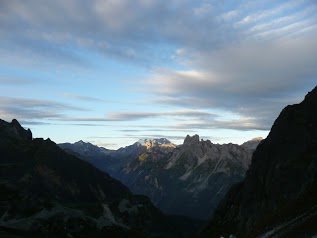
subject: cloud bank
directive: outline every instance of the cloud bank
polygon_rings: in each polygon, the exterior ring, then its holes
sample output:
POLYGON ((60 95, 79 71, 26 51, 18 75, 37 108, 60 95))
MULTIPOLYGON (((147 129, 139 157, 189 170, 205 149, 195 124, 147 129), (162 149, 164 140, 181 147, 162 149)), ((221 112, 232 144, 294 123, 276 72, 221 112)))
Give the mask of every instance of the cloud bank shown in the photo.
MULTIPOLYGON (((49 119, 58 122, 89 122, 80 125, 95 125, 99 122, 120 122, 150 120, 166 118, 171 121, 164 122, 166 129, 203 129, 268 130, 282 108, 288 104, 300 102, 306 93, 317 84, 317 5, 314 0, 272 1, 246 1, 240 2, 173 0, 168 1, 154 0, 67 0, 48 1, 44 4, 36 0, 23 1, 13 0, 3 0, 0 4, 0 35, 2 63, 14 65, 19 62, 38 65, 42 64, 61 65, 66 68, 72 66, 80 68, 97 67, 84 53, 112 58, 120 62, 142 65, 151 72, 143 80, 126 79, 147 97, 154 107, 143 111, 132 108, 128 111, 115 111, 99 112, 100 117, 84 112, 82 117, 71 117, 67 112, 80 109, 66 104, 43 100, 24 99, 4 97, 0 98, 0 112, 2 117, 19 117, 23 119, 49 119), (223 118, 222 113, 231 115, 223 118), (162 105, 168 109, 162 110, 162 105)), ((67 93, 62 96, 75 100, 101 104, 107 102, 92 95, 86 94, 67 93)), ((0 83, 4 85, 18 85, 31 84, 33 80, 16 78, 11 80, 5 77, 0 77, 0 83)), ((138 103, 133 100, 127 99, 131 103, 138 103)))

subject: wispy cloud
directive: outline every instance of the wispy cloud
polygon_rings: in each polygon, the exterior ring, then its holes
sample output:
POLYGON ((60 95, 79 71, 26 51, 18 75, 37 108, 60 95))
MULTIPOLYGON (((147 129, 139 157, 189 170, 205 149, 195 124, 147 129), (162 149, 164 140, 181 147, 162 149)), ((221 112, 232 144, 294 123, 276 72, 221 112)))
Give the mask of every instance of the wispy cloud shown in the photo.
POLYGON ((288 104, 297 103, 303 98, 298 95, 303 95, 316 85, 317 65, 317 47, 312 37, 289 39, 283 42, 255 43, 248 45, 221 49, 211 54, 207 53, 192 54, 193 66, 201 70, 195 71, 157 70, 147 82, 143 92, 150 92, 156 96, 155 101, 161 104, 204 109, 216 109, 229 111, 243 118, 254 118, 256 125, 245 126, 241 123, 241 128, 254 128, 269 129, 269 126, 278 115, 279 111, 288 104), (260 125, 264 120, 268 122, 264 125, 260 125))
POLYGON ((282 15, 272 19, 263 23, 257 24, 253 26, 249 29, 247 30, 247 34, 252 34, 256 32, 259 32, 267 30, 271 30, 275 29, 277 30, 286 25, 290 25, 291 24, 296 23, 296 21, 301 21, 307 19, 311 19, 311 22, 315 22, 312 20, 316 17, 314 15, 316 14, 317 6, 316 4, 313 4, 306 7, 305 8, 294 13, 289 15, 282 15))
POLYGON ((282 37, 288 34, 293 34, 294 32, 302 30, 304 28, 311 26, 314 22, 313 20, 309 19, 308 20, 304 20, 292 23, 276 29, 277 28, 270 29, 253 35, 254 38, 269 39, 273 39, 282 36, 282 37))
POLYGON ((170 129, 166 128, 162 129, 163 128, 153 127, 145 127, 140 126, 140 128, 136 129, 122 129, 117 131, 122 132, 144 132, 152 131, 159 132, 170 132, 181 131, 189 133, 191 133, 195 132, 194 130, 186 128, 177 129, 177 128, 170 129))
POLYGON ((79 111, 84 111, 85 109, 68 105, 54 101, 34 99, 22 98, 4 97, 0 97, 0 117, 6 120, 10 120, 14 118, 21 119, 25 120, 26 119, 30 120, 27 122, 31 123, 30 119, 34 120, 41 119, 55 119, 64 117, 64 112, 72 110, 79 111))
POLYGON ((217 117, 217 115, 208 112, 195 110, 175 110, 177 111, 173 111, 151 112, 116 112, 110 113, 107 117, 103 118, 61 118, 58 120, 65 121, 86 121, 97 122, 106 121, 110 122, 117 121, 133 121, 151 118, 164 118, 168 117, 177 118, 206 119, 210 118, 217 117))
POLYGON ((104 100, 99 98, 88 96, 76 94, 68 93, 64 93, 63 96, 69 98, 77 100, 85 101, 98 102, 104 102, 104 100))
POLYGON ((245 25, 255 23, 263 19, 275 16, 277 15, 277 16, 284 11, 298 7, 298 6, 303 4, 303 1, 286 1, 286 3, 283 3, 272 8, 267 9, 259 11, 253 14, 249 15, 246 16, 235 24, 235 26, 240 27, 244 26, 245 25))
POLYGON ((2 1, 0 12, 2 29, 0 32, 1 40, 7 47, 7 54, 25 56, 56 61, 72 63, 80 65, 89 63, 76 53, 76 48, 84 48, 115 57, 152 62, 159 60, 165 60, 169 57, 156 52, 154 45, 185 44, 191 47, 212 46, 218 46, 223 44, 223 39, 218 38, 219 34, 224 35, 230 28, 233 36, 234 32, 230 24, 217 28, 217 14, 212 12, 211 4, 206 4, 200 1, 195 2, 172 0, 167 4, 159 0, 149 1, 137 0, 132 2, 127 0, 119 1, 114 0, 104 1, 100 0, 86 1, 66 1, 58 0, 44 4, 40 4, 35 0, 22 2, 14 1, 2 1), (205 39, 206 34, 210 37, 205 39))
MULTIPOLYGON (((317 32, 316 2, 312 0, 277 1, 243 1, 229 2, 196 0, 172 0, 167 2, 159 0, 106 0, 72 0, 66 1, 62 0, 48 1, 42 4, 35 0, 24 1, 12 0, 3 0, 0 4, 0 63, 13 65, 12 69, 5 71, 4 76, 0 77, 0 84, 10 87, 31 84, 34 80, 6 77, 7 71, 15 71, 19 68, 34 67, 26 75, 43 68, 43 64, 51 66, 48 74, 55 73, 47 80, 59 78, 58 71, 66 68, 68 77, 74 66, 81 70, 94 66, 97 71, 100 67, 98 59, 113 59, 122 66, 126 61, 141 65, 148 74, 135 82, 137 77, 128 75, 129 87, 136 87, 142 94, 135 97, 122 93, 121 89, 111 91, 107 87, 110 83, 110 79, 98 78, 98 84, 105 88, 105 98, 98 98, 90 91, 82 95, 74 88, 55 87, 53 93, 60 95, 65 92, 59 102, 26 98, 0 97, 0 117, 5 118, 21 118, 30 123, 50 123, 66 125, 98 127, 116 125, 120 124, 119 129, 133 130, 121 124, 137 124, 154 119, 161 120, 161 124, 155 127, 139 127, 135 129, 177 130, 222 128, 240 130, 268 130, 281 109, 287 104, 299 102, 308 90, 316 85, 317 69, 317 48, 316 44, 317 32), (66 98, 78 105, 85 102, 98 102, 98 107, 108 103, 123 104, 123 108, 110 105, 109 110, 78 114, 67 112, 84 110, 61 102, 66 98), (137 103, 145 97, 151 106, 137 103), (231 118, 225 119, 220 117, 220 113, 229 113, 231 118)), ((45 97, 53 98, 52 94, 45 97)))
POLYGON ((35 121, 31 120, 33 121, 23 120, 19 120, 19 121, 23 126, 27 125, 28 126, 32 126, 37 125, 35 126, 44 125, 53 125, 52 123, 44 122, 35 121))

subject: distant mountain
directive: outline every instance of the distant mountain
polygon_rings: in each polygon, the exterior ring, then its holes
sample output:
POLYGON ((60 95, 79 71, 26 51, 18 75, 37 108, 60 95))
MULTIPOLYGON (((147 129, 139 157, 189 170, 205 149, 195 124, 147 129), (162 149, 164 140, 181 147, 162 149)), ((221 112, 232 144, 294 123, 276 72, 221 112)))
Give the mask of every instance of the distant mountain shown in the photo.
POLYGON ((108 173, 115 178, 121 178, 121 171, 124 166, 148 151, 161 151, 162 153, 166 153, 174 149, 177 146, 165 138, 161 138, 159 139, 141 139, 133 144, 116 150, 109 150, 102 147, 99 147, 88 142, 79 141, 74 143, 62 143, 57 146, 59 146, 69 153, 74 155, 92 164, 96 167, 108 173))
POLYGON ((119 170, 122 165, 125 161, 127 159, 131 156, 136 156, 137 152, 140 148, 134 145, 126 151, 130 151, 128 153, 120 149, 120 151, 112 150, 104 149, 106 148, 96 146, 88 142, 79 141, 74 143, 64 143, 57 145, 66 151, 66 152, 75 156, 81 159, 90 163, 101 170, 108 173, 111 177, 115 177, 114 174, 118 170, 119 170))
POLYGON ((231 186, 231 185, 240 181, 244 178, 246 171, 251 160, 252 151, 240 146, 231 144, 225 145, 219 145, 213 144, 209 141, 199 140, 199 135, 192 136, 194 137, 187 136, 182 145, 167 153, 163 153, 159 151, 148 151, 129 163, 123 168, 122 175, 119 179, 129 187, 134 193, 147 195, 155 205, 168 214, 172 214, 183 215, 199 219, 208 219, 212 214, 213 210, 231 186))
POLYGON ((264 238, 272 237, 281 238, 288 238, 317 237, 317 232, 317 117, 317 87, 306 96, 303 102, 285 108, 276 120, 267 138, 260 143, 253 156, 252 163, 244 181, 232 188, 218 208, 212 221, 200 237, 256 237, 264 238))
MULTIPOLYGON (((165 217, 150 201, 147 197, 140 195, 132 195, 128 188, 105 173, 97 169, 88 163, 77 158, 65 152, 49 139, 33 139, 31 131, 23 129, 16 119, 10 123, 0 120, 0 228, 0 237, 7 237, 127 237, 178 237, 178 236, 165 217)), ((94 151, 95 147, 80 142, 76 148, 81 148, 80 152, 94 151), (83 150, 82 145, 87 146, 83 150)), ((107 154, 108 150, 102 150, 107 154)))
POLYGON ((141 139, 136 143, 139 143, 141 145, 146 145, 148 144, 153 146, 158 145, 167 145, 173 147, 177 147, 167 139, 165 138, 154 139, 144 138, 146 139, 141 139))
MULTIPOLYGON (((207 141, 199 140, 199 135, 192 136, 194 137, 187 136, 184 141, 183 145, 177 147, 166 139, 140 140, 131 146, 124 148, 124 151, 131 156, 129 159, 121 157, 123 148, 114 153, 112 158, 105 156, 101 160, 97 160, 101 163, 91 162, 96 166, 101 169, 108 172, 113 176, 121 181, 131 189, 135 194, 143 194, 149 197, 154 204, 168 214, 182 215, 200 219, 207 219, 212 215, 213 211, 230 187, 243 179, 250 163, 253 150, 248 149, 246 146, 242 146, 231 144, 224 145, 212 144, 208 139, 207 141), (135 147, 139 148, 134 153, 128 152, 135 147)), ((79 153, 82 159, 93 161, 94 155, 93 153, 87 155, 74 147, 73 146, 74 153, 79 153)), ((65 144, 60 146, 65 149, 65 144)))

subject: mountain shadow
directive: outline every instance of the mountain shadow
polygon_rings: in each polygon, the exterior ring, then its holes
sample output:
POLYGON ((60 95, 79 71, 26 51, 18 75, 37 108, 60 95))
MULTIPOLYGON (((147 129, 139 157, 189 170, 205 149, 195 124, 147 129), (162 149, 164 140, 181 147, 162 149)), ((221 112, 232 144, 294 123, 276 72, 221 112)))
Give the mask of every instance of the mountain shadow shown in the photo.
POLYGON ((251 165, 244 181, 236 185, 232 188, 218 207, 212 220, 208 226, 198 237, 236 237, 240 238, 255 237, 265 238, 272 237, 315 237, 317 233, 317 118, 317 86, 305 98, 300 104, 286 106, 274 123, 268 136, 257 148, 253 156, 251 165))
POLYGON ((0 237, 72 237, 76 238, 93 237, 180 237, 165 216, 153 205, 147 197, 140 195, 134 195, 120 182, 112 178, 107 174, 97 169, 88 163, 68 154, 49 139, 33 139, 31 131, 23 129, 16 119, 9 123, 0 119, 0 237))

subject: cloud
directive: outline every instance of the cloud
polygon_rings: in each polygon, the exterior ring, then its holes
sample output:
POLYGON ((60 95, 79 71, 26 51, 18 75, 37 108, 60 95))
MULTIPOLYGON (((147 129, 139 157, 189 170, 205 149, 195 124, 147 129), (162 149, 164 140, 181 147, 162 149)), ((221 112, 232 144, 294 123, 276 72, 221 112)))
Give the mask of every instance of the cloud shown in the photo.
POLYGON ((42 125, 52 125, 52 123, 42 122, 34 121, 20 120, 19 119, 20 124, 24 126, 25 125, 37 125, 35 126, 42 125))
POLYGON ((254 130, 267 130, 269 129, 271 125, 263 123, 257 123, 257 121, 252 118, 249 118, 245 119, 236 120, 220 121, 217 120, 213 121, 209 121, 194 123, 183 123, 175 124, 170 126, 171 128, 184 129, 188 128, 197 129, 230 129, 243 131, 254 130))
POLYGON ((238 11, 234 10, 236 11, 230 11, 222 14, 221 17, 223 19, 226 21, 232 20, 234 18, 238 15, 238 11))
MULTIPOLYGON (((215 1, 206 4, 206 1, 172 0, 168 2, 157 0, 94 0, 90 1, 78 0, 57 0, 39 4, 37 0, 22 1, 14 0, 3 0, 0 4, 0 36, 2 61, 17 62, 23 61, 32 62, 83 65, 88 68, 92 63, 83 56, 83 52, 96 53, 157 67, 151 67, 154 73, 142 85, 138 84, 149 97, 155 105, 181 106, 184 110, 153 112, 114 112, 102 117, 91 117, 73 118, 64 116, 67 110, 79 110, 63 104, 46 101, 0 99, 1 114, 6 117, 39 118, 53 118, 60 121, 79 122, 92 122, 77 124, 89 126, 97 122, 134 121, 157 118, 167 118, 175 121, 184 120, 183 124, 175 123, 174 128, 192 128, 230 128, 240 130, 262 129, 267 130, 280 111, 286 104, 299 102, 308 90, 316 85, 317 67, 317 47, 315 41, 317 37, 317 17, 311 9, 316 9, 315 1, 287 1, 258 3, 253 1, 232 4, 215 1), (232 113, 235 117, 227 122, 216 115, 224 111, 232 113), (190 119, 194 123, 185 123, 190 119), (172 68, 176 64, 178 69, 172 68)), ((96 102, 100 99, 87 95, 67 94, 69 98, 96 102)), ((0 82, 8 85, 8 80, 0 78, 0 82)))
POLYGON ((271 8, 268 8, 264 10, 261 9, 261 10, 253 14, 249 15, 246 16, 235 24, 235 26, 240 27, 242 27, 248 24, 256 23, 257 22, 263 19, 273 17, 277 15, 277 16, 281 13, 287 10, 296 8, 297 7, 303 4, 303 1, 286 1, 286 3, 281 2, 283 3, 282 4, 275 6, 271 8))
POLYGON ((86 121, 97 122, 106 121, 110 122, 117 121, 134 121, 146 119, 151 118, 169 118, 198 119, 206 119, 210 118, 217 117, 217 115, 208 112, 195 110, 175 110, 177 111, 173 111, 151 112, 117 112, 109 113, 108 117, 102 118, 67 118, 61 118, 57 120, 66 121, 86 121))
POLYGON ((285 1, 275 4, 259 4, 255 7, 252 0, 234 4, 213 2, 209 3, 202 0, 194 1, 186 0, 182 1, 172 0, 167 3, 159 0, 137 0, 133 1, 127 0, 94 0, 90 1, 80 0, 72 0, 66 1, 58 0, 39 5, 37 0, 30 0, 26 2, 15 0, 5 0, 1 3, 0 14, 0 29, 1 43, 5 46, 2 53, 15 54, 26 57, 33 56, 42 59, 79 64, 91 64, 79 54, 77 49, 87 49, 108 55, 138 62, 138 60, 152 64, 159 61, 171 60, 172 53, 178 46, 199 51, 212 51, 244 40, 243 33, 246 27, 253 27, 264 19, 278 17, 283 13, 289 11, 293 14, 300 12, 304 6, 313 6, 314 1, 285 1), (253 8, 263 7, 255 13, 253 8), (242 24, 244 29, 236 28, 242 24), (235 21, 239 15, 240 20, 235 21))
POLYGON ((103 102, 104 100, 99 98, 88 96, 81 95, 69 93, 64 93, 63 96, 69 98, 83 101, 98 102, 103 102))
POLYGON ((33 122, 33 120, 44 119, 54 119, 61 118, 65 116, 65 112, 70 110, 81 111, 85 110, 85 109, 72 106, 54 101, 23 98, 0 97, 0 117, 6 120, 10 120, 14 118, 18 119, 27 120, 29 125, 31 122, 35 123, 42 123, 40 122, 33 122))
MULTIPOLYGON (((128 126, 124 125, 117 126, 122 129, 118 129, 119 134, 126 132, 130 132, 137 133, 137 137, 141 133, 152 131, 153 132, 185 132, 187 133, 194 132, 201 129, 230 129, 246 131, 247 130, 268 130, 271 125, 271 118, 266 118, 266 112, 258 118, 254 116, 252 117, 246 117, 241 115, 235 119, 228 119, 221 117, 216 114, 205 111, 191 110, 179 110, 177 111, 151 112, 134 112, 114 113, 110 113, 108 117, 102 118, 69 118, 65 117, 56 119, 56 120, 66 122, 64 121, 81 122, 116 122, 135 121, 159 118, 170 119, 174 122, 172 123, 168 123, 158 124, 154 126, 148 125, 134 125, 134 129, 124 129, 126 127, 131 128, 131 125, 128 126)), ((109 125, 90 123, 89 124, 85 123, 73 123, 70 125, 91 126, 111 126, 109 125)), ((249 112, 253 114, 257 112, 256 111, 249 112)), ((196 105, 192 107, 198 106, 196 105)))
POLYGON ((117 131, 122 132, 146 132, 150 131, 161 132, 169 132, 180 131, 184 131, 189 133, 190 132, 194 132, 196 131, 187 128, 175 129, 177 128, 169 129, 165 129, 153 127, 149 127, 139 126, 139 128, 137 129, 122 129, 117 131))
POLYGON ((58 0, 39 5, 37 0, 32 0, 25 2, 3 0, 1 4, 0 13, 0 33, 2 45, 7 46, 2 49, 3 53, 19 56, 39 58, 39 62, 43 59, 80 65, 89 63, 78 54, 76 49, 89 49, 99 53, 127 59, 140 60, 151 63, 168 59, 170 52, 165 55, 162 50, 156 51, 158 45, 170 51, 171 45, 187 45, 192 48, 211 47, 216 47, 223 44, 224 35, 233 36, 235 32, 231 24, 219 26, 217 12, 211 11, 214 7, 201 1, 194 2, 186 0, 184 1, 172 0, 167 3, 157 0, 146 1, 138 0, 132 2, 128 0, 96 0, 88 1, 80 0, 76 1, 72 0, 66 1, 58 0))
POLYGON ((288 34, 294 34, 294 32, 300 31, 304 28, 309 27, 315 22, 310 19, 308 20, 304 20, 296 22, 293 23, 276 29, 275 28, 267 30, 268 31, 263 31, 259 33, 253 35, 254 38, 263 38, 267 39, 276 38, 280 36, 284 36, 288 34))
POLYGON ((248 30, 247 34, 252 34, 256 32, 263 32, 275 29, 276 30, 280 30, 278 29, 284 28, 297 22, 301 22, 306 19, 308 24, 309 25, 314 24, 314 20, 316 16, 317 5, 315 4, 311 4, 298 11, 293 14, 287 15, 282 15, 264 22, 257 24, 253 26, 248 30))
POLYGON ((97 141, 94 141, 90 142, 94 144, 95 143, 100 147, 109 148, 109 147, 113 148, 114 147, 118 147, 118 144, 112 143, 104 143, 97 141))
POLYGON ((154 102, 166 105, 181 106, 186 108, 223 110, 231 112, 242 118, 252 118, 254 124, 247 124, 240 122, 242 126, 236 126, 236 121, 231 125, 227 124, 230 128, 268 129, 283 107, 289 104, 300 102, 308 91, 316 85, 317 67, 317 46, 314 41, 317 34, 307 37, 291 38, 284 41, 250 43, 249 45, 241 45, 229 47, 210 53, 194 53, 188 56, 192 59, 192 67, 197 70, 175 70, 157 69, 153 75, 145 82, 144 92, 149 92, 155 95, 154 102))

